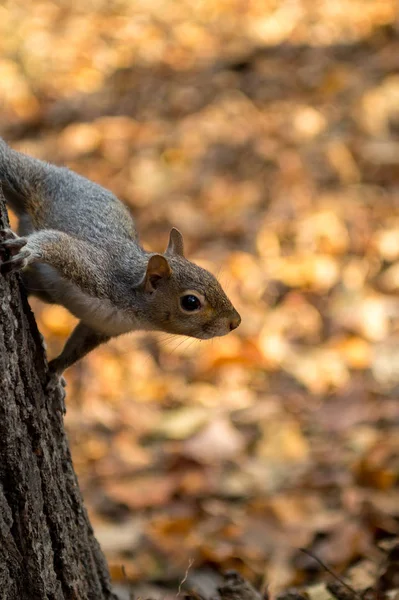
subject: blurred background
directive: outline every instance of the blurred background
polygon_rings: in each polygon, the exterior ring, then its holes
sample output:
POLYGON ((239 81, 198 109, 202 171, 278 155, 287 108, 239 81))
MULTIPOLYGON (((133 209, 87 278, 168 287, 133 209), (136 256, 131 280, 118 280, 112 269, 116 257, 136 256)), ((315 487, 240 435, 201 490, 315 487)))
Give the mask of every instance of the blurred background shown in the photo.
MULTIPOLYGON (((184 232, 188 257, 216 273, 242 316, 242 326, 228 337, 205 342, 159 335, 130 334, 109 342, 67 372, 67 424, 75 466, 95 531, 105 551, 115 580, 163 582, 173 588, 187 570, 236 568, 257 584, 268 581, 273 589, 319 578, 320 566, 297 550, 304 545, 337 572, 372 552, 377 539, 399 534, 399 37, 396 0, 138 0, 63 2, 13 0, 0 5, 0 133, 16 149, 69 167, 109 188, 131 207, 145 249, 164 251, 172 225, 184 232)), ((75 322, 64 309, 31 301, 51 358, 60 351, 75 322)))

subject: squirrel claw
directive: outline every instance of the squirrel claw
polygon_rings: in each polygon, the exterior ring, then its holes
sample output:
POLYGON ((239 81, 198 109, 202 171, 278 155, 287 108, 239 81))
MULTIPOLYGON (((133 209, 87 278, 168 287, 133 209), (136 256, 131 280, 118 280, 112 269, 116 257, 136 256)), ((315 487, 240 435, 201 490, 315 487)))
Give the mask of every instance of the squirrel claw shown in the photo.
POLYGON ((66 386, 66 381, 64 377, 56 372, 50 372, 49 378, 46 387, 47 392, 51 392, 55 390, 59 385, 64 389, 66 386))
POLYGON ((1 237, 5 239, 17 238, 19 236, 9 228, 2 228, 4 229, 0 229, 0 237, 1 237))
POLYGON ((12 256, 12 258, 8 260, 1 263, 0 268, 1 273, 6 274, 14 271, 21 270, 29 264, 29 258, 31 257, 31 253, 28 249, 23 250, 12 256))
POLYGON ((7 260, 3 261, 0 266, 0 271, 4 274, 21 269, 28 265, 31 254, 29 249, 21 250, 27 243, 27 239, 19 236, 10 229, 8 228, 0 230, 0 249, 3 255, 5 252, 7 260))
POLYGON ((22 243, 17 246, 20 247, 27 243, 27 239, 23 237, 21 237, 9 228, 3 228, 5 229, 0 229, 0 243, 5 246, 8 245, 12 245, 12 242, 16 242, 16 243, 20 242, 22 243))
POLYGON ((13 253, 13 251, 18 250, 27 244, 27 239, 23 237, 19 237, 17 236, 12 238, 11 238, 1 242, 3 247, 10 251, 10 253, 13 253))

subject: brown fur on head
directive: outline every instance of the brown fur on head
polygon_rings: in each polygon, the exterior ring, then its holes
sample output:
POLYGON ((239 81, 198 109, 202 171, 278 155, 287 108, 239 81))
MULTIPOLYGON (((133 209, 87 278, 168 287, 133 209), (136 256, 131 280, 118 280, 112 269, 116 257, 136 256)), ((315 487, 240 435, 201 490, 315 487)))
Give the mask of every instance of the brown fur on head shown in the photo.
POLYGON ((226 295, 218 281, 211 273, 186 259, 183 254, 183 239, 181 233, 174 227, 171 231, 168 247, 164 255, 154 254, 149 259, 146 274, 142 284, 147 299, 148 313, 150 317, 152 328, 166 332, 204 339, 225 335, 240 324, 241 318, 226 295))

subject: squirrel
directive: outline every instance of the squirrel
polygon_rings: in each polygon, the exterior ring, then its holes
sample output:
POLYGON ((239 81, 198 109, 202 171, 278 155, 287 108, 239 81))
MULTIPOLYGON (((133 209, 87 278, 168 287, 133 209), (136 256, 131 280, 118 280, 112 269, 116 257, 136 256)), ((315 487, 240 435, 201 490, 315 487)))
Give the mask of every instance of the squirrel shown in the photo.
POLYGON ((49 362, 49 369, 53 381, 58 381, 64 370, 101 344, 118 335, 137 330, 152 330, 204 339, 225 335, 239 326, 241 318, 212 273, 185 259, 182 234, 175 228, 171 229, 167 248, 164 254, 145 251, 140 245, 133 218, 125 205, 108 190, 64 167, 59 167, 13 150, 0 137, 0 182, 6 201, 19 218, 18 235, 10 229, 0 230, 0 271, 4 274, 21 270, 25 289, 46 302, 63 305, 79 320, 60 355, 49 362))

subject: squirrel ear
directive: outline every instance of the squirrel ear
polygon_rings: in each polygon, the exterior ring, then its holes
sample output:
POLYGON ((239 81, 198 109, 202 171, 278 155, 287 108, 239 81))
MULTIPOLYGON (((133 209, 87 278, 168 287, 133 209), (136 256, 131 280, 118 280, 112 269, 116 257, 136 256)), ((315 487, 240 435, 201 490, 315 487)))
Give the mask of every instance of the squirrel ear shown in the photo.
POLYGON ((177 255, 184 256, 184 248, 183 237, 181 233, 178 229, 173 227, 170 232, 169 242, 165 254, 173 255, 173 254, 177 255))
POLYGON ((144 281, 144 287, 147 292, 151 292, 155 290, 159 281, 164 278, 169 278, 172 272, 169 264, 167 260, 164 256, 157 254, 151 256, 148 262, 146 273, 144 281))

